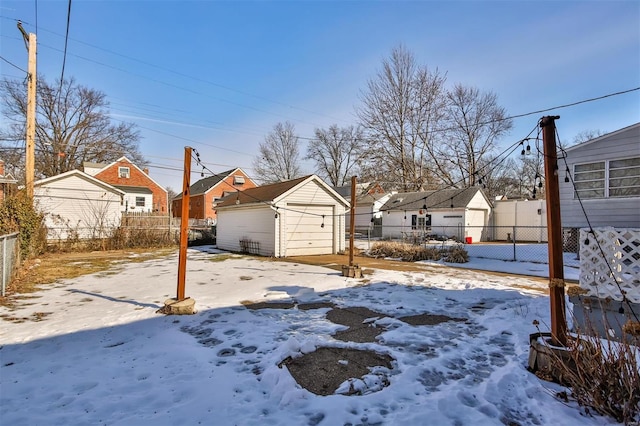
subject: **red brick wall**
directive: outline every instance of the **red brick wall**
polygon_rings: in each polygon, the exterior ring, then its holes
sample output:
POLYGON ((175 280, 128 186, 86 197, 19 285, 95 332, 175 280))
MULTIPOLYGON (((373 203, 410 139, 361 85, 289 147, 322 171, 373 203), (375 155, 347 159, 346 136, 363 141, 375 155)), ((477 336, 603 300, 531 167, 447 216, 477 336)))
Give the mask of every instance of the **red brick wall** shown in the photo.
POLYGON ((122 160, 97 173, 94 177, 104 182, 114 185, 134 186, 147 187, 153 192, 153 211, 168 214, 167 195, 166 190, 151 180, 148 175, 138 169, 129 161, 122 160), (130 172, 129 178, 120 178, 118 172, 118 167, 128 167, 130 172))
MULTIPOLYGON (((190 205, 189 218, 198 219, 216 219, 216 213, 213 207, 213 202, 214 198, 221 198, 225 191, 230 192, 241 191, 247 189, 257 187, 244 172, 239 171, 229 176, 219 183, 205 194, 201 194, 190 197, 190 205), (243 176, 245 179, 245 183, 241 185, 234 185, 234 176, 243 176)), ((181 213, 182 199, 172 200, 172 211, 173 217, 181 217, 181 213)))

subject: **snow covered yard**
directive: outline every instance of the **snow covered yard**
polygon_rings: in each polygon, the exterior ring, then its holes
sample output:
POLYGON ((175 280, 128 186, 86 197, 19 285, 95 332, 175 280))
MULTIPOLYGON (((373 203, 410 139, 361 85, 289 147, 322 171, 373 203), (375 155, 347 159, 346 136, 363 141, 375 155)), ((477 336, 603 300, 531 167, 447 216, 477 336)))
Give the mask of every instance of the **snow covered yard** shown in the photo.
POLYGON ((584 416, 575 404, 565 404, 553 396, 560 387, 540 380, 526 370, 532 321, 548 322, 549 310, 545 285, 520 277, 498 276, 442 267, 442 274, 377 270, 363 280, 349 279, 327 268, 233 256, 202 248, 189 251, 186 294, 196 299, 196 316, 165 316, 156 313, 166 298, 175 296, 178 254, 141 263, 115 263, 112 270, 52 285, 13 309, 0 308, 4 319, 0 333, 0 417, 2 424, 31 425, 107 424, 112 425, 375 425, 501 425, 598 425, 614 423, 609 418, 584 416), (381 369, 352 384, 364 394, 319 396, 299 387, 280 361, 310 351, 322 346, 368 349, 393 357, 392 369, 381 369), (369 319, 373 326, 387 327, 375 344, 336 341, 331 334, 344 328, 325 319, 328 308, 246 310, 241 301, 331 302, 340 307, 362 306, 389 316, 369 319), (440 314, 467 320, 427 326, 412 326, 396 318, 423 313, 440 314))

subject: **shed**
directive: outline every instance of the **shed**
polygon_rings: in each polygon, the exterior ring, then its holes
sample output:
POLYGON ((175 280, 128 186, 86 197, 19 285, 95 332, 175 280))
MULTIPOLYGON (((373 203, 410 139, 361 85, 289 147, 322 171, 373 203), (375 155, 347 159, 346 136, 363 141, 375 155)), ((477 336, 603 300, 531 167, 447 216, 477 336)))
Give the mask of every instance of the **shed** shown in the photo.
POLYGON ((109 237, 112 231, 120 225, 121 217, 121 206, 124 196, 124 192, 79 170, 74 170, 34 182, 34 199, 36 207, 45 214, 45 224, 48 230, 47 239, 52 240, 103 238, 109 237))
POLYGON ((231 251, 248 252, 265 256, 285 257, 303 255, 335 254, 345 249, 345 228, 344 215, 349 206, 347 201, 314 174, 293 180, 251 188, 226 196, 216 205, 217 215, 217 233, 216 238, 218 248, 231 251))
POLYGON ((481 188, 475 187, 461 189, 449 189, 393 194, 382 208, 382 229, 383 237, 396 238, 421 238, 427 235, 433 235, 453 237, 461 241, 485 241, 489 239, 488 228, 491 211, 491 204, 481 188))

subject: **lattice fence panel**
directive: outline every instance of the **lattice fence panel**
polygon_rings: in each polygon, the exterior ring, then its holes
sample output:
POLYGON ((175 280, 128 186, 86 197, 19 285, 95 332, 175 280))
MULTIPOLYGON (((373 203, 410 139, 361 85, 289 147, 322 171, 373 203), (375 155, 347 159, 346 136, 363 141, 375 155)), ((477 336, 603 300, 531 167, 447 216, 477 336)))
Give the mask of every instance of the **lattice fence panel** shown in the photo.
POLYGON ((594 230, 593 236, 587 229, 580 229, 580 287, 588 291, 588 295, 604 298, 608 297, 619 301, 623 299, 621 290, 625 292, 628 299, 633 302, 640 303, 640 229, 625 229, 602 228, 594 230))

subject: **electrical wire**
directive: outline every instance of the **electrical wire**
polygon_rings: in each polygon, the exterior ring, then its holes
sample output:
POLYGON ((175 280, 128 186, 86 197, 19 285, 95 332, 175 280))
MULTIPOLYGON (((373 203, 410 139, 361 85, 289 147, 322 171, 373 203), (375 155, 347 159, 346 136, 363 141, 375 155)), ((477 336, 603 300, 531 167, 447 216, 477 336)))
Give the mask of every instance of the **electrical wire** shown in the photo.
POLYGON ((0 60, 1 59, 8 64, 17 69, 25 73, 26 74, 28 74, 29 73, 25 70, 16 65, 8 60, 2 56, 0 56, 0 60))
POLYGON ((66 31, 64 39, 64 49, 62 66, 61 73, 59 94, 62 89, 64 78, 65 67, 66 63, 67 51, 68 41, 69 37, 70 19, 72 0, 68 0, 68 5, 66 25, 66 31))

